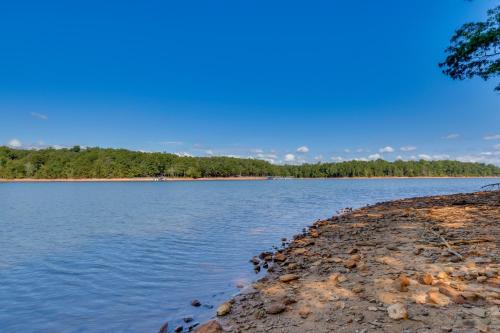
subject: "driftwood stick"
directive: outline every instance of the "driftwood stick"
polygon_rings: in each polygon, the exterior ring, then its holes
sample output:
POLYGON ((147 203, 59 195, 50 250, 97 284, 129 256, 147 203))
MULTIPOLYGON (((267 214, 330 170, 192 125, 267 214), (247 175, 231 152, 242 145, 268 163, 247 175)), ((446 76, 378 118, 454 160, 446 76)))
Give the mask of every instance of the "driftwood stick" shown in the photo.
POLYGON ((460 258, 462 260, 463 260, 463 256, 452 248, 450 244, 448 243, 444 237, 434 231, 430 229, 428 230, 441 240, 443 244, 447 247, 449 252, 460 258))

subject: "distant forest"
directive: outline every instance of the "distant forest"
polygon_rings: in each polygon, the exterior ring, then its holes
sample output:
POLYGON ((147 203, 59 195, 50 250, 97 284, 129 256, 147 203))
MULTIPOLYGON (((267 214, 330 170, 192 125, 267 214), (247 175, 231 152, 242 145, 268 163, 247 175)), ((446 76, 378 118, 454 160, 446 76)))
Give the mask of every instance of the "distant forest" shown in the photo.
POLYGON ((361 177, 406 176, 410 177, 423 176, 500 176, 500 167, 476 163, 466 163, 455 161, 401 161, 389 162, 384 160, 364 161, 353 161, 296 165, 275 165, 262 160, 225 157, 183 157, 168 153, 148 153, 117 149, 90 148, 84 149, 76 146, 70 149, 23 150, 0 147, 0 178, 45 178, 49 179, 62 178, 121 178, 144 177, 187 177, 191 178, 245 176, 276 176, 314 178, 325 177, 361 177))

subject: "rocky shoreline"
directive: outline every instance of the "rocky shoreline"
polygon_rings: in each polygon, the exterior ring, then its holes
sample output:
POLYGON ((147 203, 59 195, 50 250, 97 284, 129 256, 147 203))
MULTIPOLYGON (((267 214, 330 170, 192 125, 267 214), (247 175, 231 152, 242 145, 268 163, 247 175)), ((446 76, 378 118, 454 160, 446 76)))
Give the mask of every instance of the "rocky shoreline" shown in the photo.
POLYGON ((274 253, 263 253, 251 260, 256 267, 267 269, 267 275, 218 308, 217 318, 196 328, 197 333, 244 332, 408 332, 500 332, 500 246, 500 191, 465 194, 417 198, 386 202, 343 213, 330 219, 316 222, 302 234, 296 235, 285 248, 274 253))

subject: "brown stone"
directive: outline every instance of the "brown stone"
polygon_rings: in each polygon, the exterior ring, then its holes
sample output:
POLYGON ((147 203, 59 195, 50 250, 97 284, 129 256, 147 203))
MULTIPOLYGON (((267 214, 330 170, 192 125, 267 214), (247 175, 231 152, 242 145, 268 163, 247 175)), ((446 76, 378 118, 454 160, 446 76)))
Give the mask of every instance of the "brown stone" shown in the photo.
POLYGON ((347 268, 355 268, 357 265, 357 261, 351 259, 347 259, 349 260, 344 261, 344 266, 347 268))
POLYGON ((458 304, 462 304, 465 303, 465 300, 459 292, 451 287, 446 285, 440 285, 439 288, 439 292, 447 296, 454 302, 458 304))
POLYGON ((364 291, 364 288, 360 285, 355 285, 352 290, 352 292, 356 293, 360 293, 364 291))
POLYGON ((286 260, 286 256, 282 253, 279 252, 274 255, 274 261, 281 262, 285 261, 286 260))
POLYGON ((274 302, 269 304, 265 307, 266 313, 271 314, 278 314, 283 312, 286 310, 286 306, 284 303, 278 302, 274 302))
POLYGON ((228 314, 231 310, 231 303, 227 302, 224 303, 218 307, 217 312, 217 316, 224 316, 228 314))
POLYGON ((293 281, 299 279, 299 276, 295 274, 287 274, 280 276, 279 279, 281 282, 285 282, 285 283, 293 281))
POLYGON ((427 294, 427 302, 441 307, 447 306, 450 302, 450 299, 446 296, 442 294, 437 291, 429 291, 427 294))
POLYGON ((408 318, 408 313, 404 305, 400 303, 396 303, 388 307, 387 310, 388 314, 391 319, 399 320, 408 318))
POLYGON ((397 291, 404 292, 408 291, 408 287, 410 284, 410 280, 405 274, 401 274, 397 280, 395 282, 397 291))
POLYGON ((432 285, 433 280, 433 276, 429 273, 423 273, 425 274, 421 275, 419 280, 420 282, 421 283, 425 285, 432 285))
POLYGON ((310 315, 311 311, 310 307, 304 306, 300 308, 298 312, 300 316, 304 319, 305 319, 310 315))
POLYGON ((206 323, 205 323, 196 329, 195 333, 220 333, 222 332, 222 328, 219 322, 215 320, 212 320, 206 323))

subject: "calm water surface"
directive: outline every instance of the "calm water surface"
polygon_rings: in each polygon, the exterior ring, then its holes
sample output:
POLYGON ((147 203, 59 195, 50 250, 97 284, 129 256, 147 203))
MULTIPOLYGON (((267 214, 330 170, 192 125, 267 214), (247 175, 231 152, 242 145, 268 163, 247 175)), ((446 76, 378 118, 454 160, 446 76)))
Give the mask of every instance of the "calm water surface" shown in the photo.
POLYGON ((185 316, 193 315, 198 322, 214 316, 214 310, 205 305, 197 309, 190 306, 190 301, 197 297, 203 304, 215 306, 237 292, 236 284, 256 278, 247 259, 279 243, 280 237, 290 237, 317 219, 329 217, 342 207, 357 207, 385 200, 426 195, 475 191, 492 180, 486 179, 375 179, 371 180, 312 180, 192 182, 166 183, 44 183, 0 184, 0 332, 155 332, 167 320, 174 326, 185 316))

